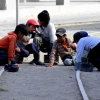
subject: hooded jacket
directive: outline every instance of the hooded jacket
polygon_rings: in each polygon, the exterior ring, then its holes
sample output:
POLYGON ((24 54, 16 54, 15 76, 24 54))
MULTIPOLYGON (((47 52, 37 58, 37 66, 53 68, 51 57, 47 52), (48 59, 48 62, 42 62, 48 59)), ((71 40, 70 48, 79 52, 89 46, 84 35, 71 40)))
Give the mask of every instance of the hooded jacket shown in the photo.
POLYGON ((17 39, 17 35, 12 31, 13 32, 9 32, 8 35, 0 39, 0 49, 3 49, 8 51, 8 60, 10 60, 14 57, 15 53, 16 43, 17 39))

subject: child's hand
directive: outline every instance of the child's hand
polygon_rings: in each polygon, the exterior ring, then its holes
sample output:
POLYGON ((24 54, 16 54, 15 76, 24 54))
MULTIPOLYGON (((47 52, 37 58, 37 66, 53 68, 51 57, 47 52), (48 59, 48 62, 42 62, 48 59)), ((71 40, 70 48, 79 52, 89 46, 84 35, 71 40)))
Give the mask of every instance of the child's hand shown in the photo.
POLYGON ((14 50, 17 52, 21 52, 20 48, 18 47, 14 50))
POLYGON ((28 41, 29 43, 29 40, 25 38, 23 38, 22 41, 27 43, 28 41))
POLYGON ((48 63, 47 65, 46 63, 46 67, 52 67, 52 64, 48 63))

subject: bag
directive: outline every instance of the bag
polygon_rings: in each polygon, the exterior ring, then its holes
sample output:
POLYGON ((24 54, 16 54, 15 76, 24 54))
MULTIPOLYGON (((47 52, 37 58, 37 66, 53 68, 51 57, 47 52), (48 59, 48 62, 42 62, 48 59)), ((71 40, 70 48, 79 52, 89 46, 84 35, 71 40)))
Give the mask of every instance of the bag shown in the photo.
POLYGON ((19 68, 17 64, 6 64, 4 67, 5 71, 12 72, 18 72, 19 68))
POLYGON ((47 53, 50 48, 50 43, 49 38, 46 37, 42 39, 42 43, 43 42, 41 46, 40 45, 40 50, 45 53, 46 51, 47 53))
POLYGON ((74 65, 76 71, 77 70, 78 70, 86 72, 93 72, 93 67, 94 69, 93 65, 88 62, 88 59, 84 58, 82 58, 82 62, 78 63, 75 63, 75 67, 74 65))

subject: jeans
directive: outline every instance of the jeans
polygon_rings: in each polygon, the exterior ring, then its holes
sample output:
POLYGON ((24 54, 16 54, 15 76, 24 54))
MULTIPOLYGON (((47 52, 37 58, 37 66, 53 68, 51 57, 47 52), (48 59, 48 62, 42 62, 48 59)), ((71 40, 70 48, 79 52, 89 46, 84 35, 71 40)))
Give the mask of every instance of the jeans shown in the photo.
POLYGON ((6 50, 0 49, 0 65, 3 65, 8 63, 8 51, 6 50))
POLYGON ((67 56, 66 57, 63 61, 64 65, 66 66, 70 66, 75 64, 76 54, 72 54, 67 56))

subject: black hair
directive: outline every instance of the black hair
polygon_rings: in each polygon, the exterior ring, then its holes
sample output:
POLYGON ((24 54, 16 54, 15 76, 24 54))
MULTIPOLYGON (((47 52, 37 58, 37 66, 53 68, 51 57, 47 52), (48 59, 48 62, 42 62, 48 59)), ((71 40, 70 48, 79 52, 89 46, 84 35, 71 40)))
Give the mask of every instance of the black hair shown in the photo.
POLYGON ((19 34, 17 33, 21 32, 21 34, 28 35, 28 33, 26 25, 22 24, 20 24, 16 26, 15 31, 14 29, 15 34, 19 34))
POLYGON ((50 20, 50 16, 47 10, 44 10, 38 14, 38 18, 41 22, 42 20, 47 26, 50 20))

